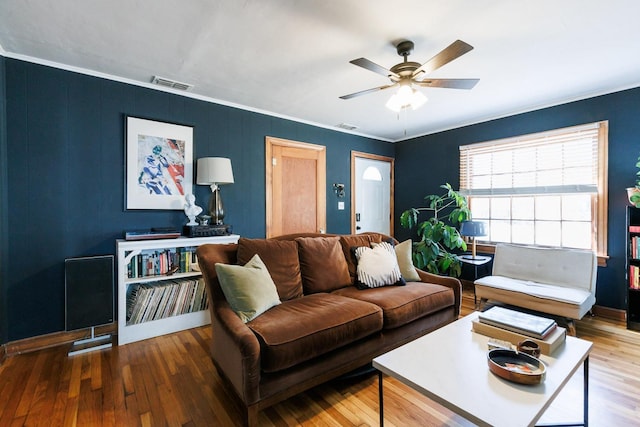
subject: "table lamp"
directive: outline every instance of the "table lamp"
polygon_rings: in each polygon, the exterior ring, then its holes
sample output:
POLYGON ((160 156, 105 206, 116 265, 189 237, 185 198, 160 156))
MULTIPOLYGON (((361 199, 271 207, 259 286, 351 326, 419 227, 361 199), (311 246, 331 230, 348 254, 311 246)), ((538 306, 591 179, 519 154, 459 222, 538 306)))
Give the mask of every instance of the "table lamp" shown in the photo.
POLYGON ((209 214, 212 218, 214 224, 218 225, 223 224, 224 212, 222 200, 220 192, 220 185, 234 183, 233 173, 230 159, 219 157, 205 157, 197 160, 197 176, 196 183, 199 185, 210 185, 212 191, 208 206, 209 214))
POLYGON ((462 255, 462 258, 471 259, 476 259, 476 242, 475 238, 481 236, 486 236, 485 223, 480 221, 462 221, 460 229, 460 234, 463 236, 470 237, 472 241, 472 254, 469 258, 469 255, 462 255))

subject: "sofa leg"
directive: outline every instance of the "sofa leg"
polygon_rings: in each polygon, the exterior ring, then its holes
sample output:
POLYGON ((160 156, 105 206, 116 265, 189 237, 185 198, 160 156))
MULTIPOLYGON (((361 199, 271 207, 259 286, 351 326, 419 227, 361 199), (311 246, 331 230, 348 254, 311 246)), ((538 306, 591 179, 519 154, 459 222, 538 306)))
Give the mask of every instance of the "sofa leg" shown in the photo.
POLYGON ((488 299, 486 298, 480 298, 476 304, 475 305, 475 310, 480 311, 481 311, 482 307, 487 303, 488 299))
POLYGON ((567 333, 571 336, 577 337, 577 332, 575 322, 573 319, 566 319, 567 325, 567 333))
POLYGON ((243 414, 245 417, 244 422, 244 426, 249 427, 257 427, 258 425, 258 418, 259 410, 257 406, 255 405, 251 405, 253 406, 247 406, 245 409, 245 413, 243 414))

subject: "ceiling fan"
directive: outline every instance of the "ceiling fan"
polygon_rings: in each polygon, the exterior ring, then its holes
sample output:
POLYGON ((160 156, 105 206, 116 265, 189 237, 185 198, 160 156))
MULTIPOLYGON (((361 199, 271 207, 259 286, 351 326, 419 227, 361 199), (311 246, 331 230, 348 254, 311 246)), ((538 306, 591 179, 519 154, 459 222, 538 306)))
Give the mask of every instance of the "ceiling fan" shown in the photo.
POLYGON ((427 99, 422 93, 413 89, 414 85, 420 87, 431 87, 461 89, 472 89, 480 79, 451 79, 427 78, 426 76, 433 71, 454 60, 473 49, 472 46, 460 40, 457 40, 430 59, 421 65, 416 62, 408 61, 408 57, 414 47, 414 42, 406 40, 396 44, 397 54, 404 57, 404 61, 393 66, 389 70, 365 58, 358 58, 349 62, 353 64, 387 77, 391 80, 391 84, 381 86, 341 96, 340 99, 349 99, 370 93, 395 87, 399 87, 399 92, 388 101, 387 107, 395 111, 399 111, 403 108, 410 106, 415 109, 422 105, 427 99))

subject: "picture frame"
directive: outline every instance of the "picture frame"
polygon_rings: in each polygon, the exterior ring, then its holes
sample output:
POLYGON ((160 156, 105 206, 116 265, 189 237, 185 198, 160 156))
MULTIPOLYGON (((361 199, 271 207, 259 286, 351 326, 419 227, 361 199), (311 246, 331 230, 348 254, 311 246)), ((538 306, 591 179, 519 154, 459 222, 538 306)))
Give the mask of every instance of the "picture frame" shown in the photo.
POLYGON ((183 210, 186 195, 193 192, 193 127, 185 125, 152 120, 126 115, 125 148, 126 157, 125 168, 125 210, 183 210))

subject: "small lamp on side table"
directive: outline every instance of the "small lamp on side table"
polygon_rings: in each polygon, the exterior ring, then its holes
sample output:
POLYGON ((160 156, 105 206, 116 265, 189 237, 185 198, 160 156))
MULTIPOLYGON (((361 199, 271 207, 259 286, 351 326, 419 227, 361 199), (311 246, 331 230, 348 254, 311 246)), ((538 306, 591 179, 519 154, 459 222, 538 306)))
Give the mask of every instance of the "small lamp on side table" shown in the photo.
POLYGON ((465 255, 460 256, 460 258, 463 258, 475 260, 476 258, 476 237, 482 236, 486 235, 485 227, 485 223, 480 221, 462 221, 460 229, 460 234, 463 236, 470 237, 472 241, 472 252, 471 256, 465 255))
POLYGON ((197 178, 196 183, 199 185, 210 185, 212 193, 210 199, 208 209, 213 221, 214 225, 219 225, 223 224, 224 212, 219 185, 234 183, 233 173, 230 159, 218 157, 206 157, 197 159, 197 178))

